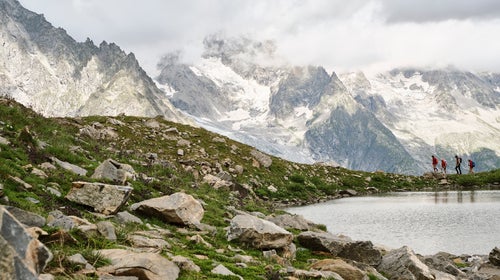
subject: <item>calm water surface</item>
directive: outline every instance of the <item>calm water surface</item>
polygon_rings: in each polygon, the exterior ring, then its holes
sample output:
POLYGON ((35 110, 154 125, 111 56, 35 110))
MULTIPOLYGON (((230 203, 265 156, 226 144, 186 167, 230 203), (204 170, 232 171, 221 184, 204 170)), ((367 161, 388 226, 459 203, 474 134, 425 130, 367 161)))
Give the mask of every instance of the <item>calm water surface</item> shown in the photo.
POLYGON ((500 191, 452 191, 447 192, 425 192, 391 193, 378 196, 345 198, 308 206, 289 208, 288 212, 301 215, 313 222, 326 225, 330 233, 347 235, 355 240, 369 240, 376 244, 387 246, 391 248, 398 248, 404 245, 411 247, 415 252, 422 254, 432 254, 443 251, 455 254, 488 254, 495 246, 500 247, 500 191))

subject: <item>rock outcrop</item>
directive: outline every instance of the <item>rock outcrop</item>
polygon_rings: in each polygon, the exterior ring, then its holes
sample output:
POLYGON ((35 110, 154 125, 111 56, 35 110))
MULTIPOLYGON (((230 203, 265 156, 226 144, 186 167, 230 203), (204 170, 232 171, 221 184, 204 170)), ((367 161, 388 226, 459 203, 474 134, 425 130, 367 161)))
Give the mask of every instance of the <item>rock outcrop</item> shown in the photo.
POLYGON ((227 234, 227 240, 235 240, 252 246, 256 248, 263 249, 283 248, 289 245, 292 241, 293 235, 289 232, 271 222, 249 215, 236 215, 231 221, 227 234))
POLYGON ((199 224, 204 214, 204 210, 200 202, 190 195, 179 192, 180 193, 175 193, 169 196, 164 196, 147 200, 134 204, 130 207, 132 211, 136 211, 151 215, 155 215, 169 223, 185 225, 199 224))
POLYGON ((73 182, 72 187, 68 194, 64 197, 67 199, 74 202, 93 207, 95 211, 105 214, 113 214, 119 211, 120 207, 127 201, 133 189, 131 187, 105 184, 101 183, 79 182, 73 182))

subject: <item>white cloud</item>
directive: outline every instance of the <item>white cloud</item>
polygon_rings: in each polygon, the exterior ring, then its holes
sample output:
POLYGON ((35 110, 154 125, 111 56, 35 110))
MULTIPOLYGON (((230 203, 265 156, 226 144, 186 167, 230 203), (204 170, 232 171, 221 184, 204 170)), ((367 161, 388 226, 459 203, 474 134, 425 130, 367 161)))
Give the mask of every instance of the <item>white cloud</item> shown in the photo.
POLYGON ((134 52, 142 65, 150 74, 154 74, 156 63, 163 54, 182 48, 185 60, 194 61, 202 51, 202 40, 206 35, 221 31, 230 36, 249 34, 259 39, 272 39, 276 41, 278 51, 293 63, 323 65, 330 71, 360 70, 406 66, 439 66, 454 65, 461 68, 477 71, 490 70, 500 72, 500 64, 495 62, 500 44, 497 34, 500 34, 500 2, 493 0, 445 0, 439 1, 429 0, 407 1, 389 0, 355 1, 331 0, 211 0, 190 0, 180 1, 148 0, 139 2, 134 0, 21 0, 21 4, 32 11, 45 14, 47 19, 57 27, 62 27, 79 42, 89 37, 98 44, 102 40, 116 43, 127 52, 134 52))

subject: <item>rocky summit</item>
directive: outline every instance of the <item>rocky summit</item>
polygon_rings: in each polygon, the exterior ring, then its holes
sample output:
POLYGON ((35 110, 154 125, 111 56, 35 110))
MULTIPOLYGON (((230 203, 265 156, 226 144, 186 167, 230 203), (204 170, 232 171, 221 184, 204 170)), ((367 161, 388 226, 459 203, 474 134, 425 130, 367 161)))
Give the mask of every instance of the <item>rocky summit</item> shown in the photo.
POLYGON ((461 176, 430 173, 425 176, 400 175, 391 173, 354 171, 328 164, 301 164, 287 161, 203 129, 167 121, 163 118, 144 118, 121 115, 114 117, 46 118, 11 99, 0 98, 0 254, 0 279, 295 279, 496 279, 500 277, 499 250, 494 247, 489 255, 454 255, 442 252, 432 256, 422 256, 408 247, 396 248, 380 248, 368 240, 357 240, 327 232, 324 226, 284 212, 282 208, 291 205, 307 204, 344 197, 391 191, 469 189, 499 189, 500 173, 496 171, 461 176))
POLYGON ((47 116, 117 115, 122 113, 141 116, 153 116, 161 115, 180 122, 188 122, 187 118, 172 106, 166 99, 162 98, 163 94, 140 66, 133 53, 127 54, 114 43, 103 42, 97 46, 89 39, 85 42, 77 42, 61 28, 55 28, 40 15, 25 9, 15 0, 0 0, 0 41, 2 45, 0 52, 0 80, 2 85, 0 95, 9 96, 47 116))

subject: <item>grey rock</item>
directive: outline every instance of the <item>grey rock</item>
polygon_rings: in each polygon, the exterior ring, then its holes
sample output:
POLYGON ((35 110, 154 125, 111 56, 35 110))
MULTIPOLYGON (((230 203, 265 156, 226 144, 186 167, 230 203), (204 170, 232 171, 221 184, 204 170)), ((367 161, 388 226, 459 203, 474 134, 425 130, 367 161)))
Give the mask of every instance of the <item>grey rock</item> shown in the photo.
POLYGON ((174 262, 181 270, 186 271, 190 271, 199 272, 201 271, 200 267, 196 265, 193 261, 183 256, 175 256, 172 258, 172 262, 174 262))
POLYGON ((426 256, 424 259, 424 263, 431 268, 443 272, 456 276, 465 277, 465 273, 460 270, 455 264, 452 260, 452 259, 457 257, 450 254, 442 252, 441 252, 431 256, 426 256))
POLYGON ((58 168, 51 163, 49 162, 45 162, 41 164, 40 163, 40 168, 44 170, 54 170, 58 168))
POLYGON ((235 240, 249 245, 259 249, 265 249, 282 248, 287 246, 292 242, 293 236, 291 233, 271 222, 249 215, 236 215, 231 221, 227 234, 228 241, 235 240))
POLYGON ((297 239, 302 246, 311 250, 328 252, 335 256, 352 260, 374 266, 380 264, 382 257, 382 252, 374 247, 371 241, 354 241, 350 238, 337 236, 324 232, 316 232, 309 231, 298 234, 297 239))
POLYGON ((378 267, 378 271, 388 276, 388 279, 393 280, 401 279, 416 280, 433 280, 435 279, 431 272, 431 269, 421 261, 409 247, 403 246, 401 248, 389 251, 386 255, 383 256, 382 261, 378 267))
POLYGON ((272 161, 271 157, 255 149, 251 151, 251 154, 263 167, 268 168, 272 165, 272 161))
POLYGON ((45 267, 52 258, 52 254, 38 239, 34 238, 14 216, 2 206, 0 206, 0 268, 0 279, 17 279, 36 280, 45 267))
POLYGON ((11 215, 12 215, 20 222, 25 225, 29 227, 40 227, 40 228, 44 226, 46 222, 45 218, 37 214, 12 206, 5 206, 5 209, 9 211, 11 215))
POLYGON ((268 220, 283 228, 287 229, 308 230, 309 230, 314 227, 314 223, 305 219, 303 216, 299 215, 285 214, 281 214, 283 215, 270 216, 266 218, 268 220))
POLYGON ((238 278, 243 280, 243 278, 241 276, 237 275, 224 266, 225 265, 220 264, 215 267, 215 268, 211 270, 211 273, 227 276, 233 276, 238 277, 238 278))
POLYGON ((88 261, 79 253, 69 256, 66 258, 70 263, 84 265, 88 263, 88 261))
POLYGON ((133 167, 127 164, 123 164, 111 159, 107 159, 98 166, 91 177, 95 179, 104 179, 111 180, 116 183, 123 185, 130 179, 134 181, 137 175, 133 167))
POLYGON ((157 253, 137 253, 121 249, 106 249, 97 251, 101 256, 110 260, 112 264, 109 266, 98 268, 98 271, 123 276, 134 276, 144 280, 174 280, 178 278, 180 270, 175 264, 157 253))
POLYGON ((9 179, 13 180, 15 182, 19 185, 20 185, 22 189, 27 190, 32 189, 32 186, 29 184, 25 182, 21 179, 17 177, 9 175, 9 179))
POLYGON ((58 165, 64 169, 74 173, 81 176, 85 176, 87 174, 87 170, 76 165, 72 164, 68 162, 62 161, 54 157, 51 157, 51 160, 58 165))
POLYGON ((111 222, 107 221, 101 221, 96 224, 98 229, 99 233, 103 236, 108 240, 112 241, 116 241, 117 239, 115 228, 113 224, 111 222))
POLYGON ((158 197, 133 204, 130 208, 132 211, 136 211, 151 215, 157 216, 167 222, 176 224, 187 225, 199 223, 203 217, 204 211, 200 202, 195 199, 190 195, 178 192, 180 193, 175 193, 169 196, 158 197))
POLYGON ((138 249, 142 252, 146 252, 161 253, 164 249, 168 249, 172 247, 165 239, 165 237, 160 234, 153 232, 135 232, 128 235, 127 239, 131 244, 134 248, 138 249))
POLYGON ((55 210, 50 212, 49 213, 47 219, 47 226, 52 227, 61 228, 67 231, 68 231, 76 227, 77 225, 72 218, 69 217, 65 215, 60 211, 59 210, 55 210))
POLYGON ((357 191, 356 191, 352 189, 345 189, 347 190, 343 190, 339 191, 339 194, 345 196, 356 196, 358 195, 357 191))
POLYGON ((60 191, 52 187, 47 187, 47 192, 57 197, 61 197, 62 195, 60 191))
POLYGON ((132 187, 111 185, 100 183, 78 182, 73 182, 72 187, 68 194, 64 197, 67 199, 74 202, 93 207, 95 211, 105 214, 115 214, 119 209, 128 199, 132 191, 132 187))
POLYGON ((131 223, 143 224, 142 220, 136 216, 133 215, 127 211, 121 211, 123 212, 118 212, 115 216, 115 218, 117 222, 122 224, 131 223))

